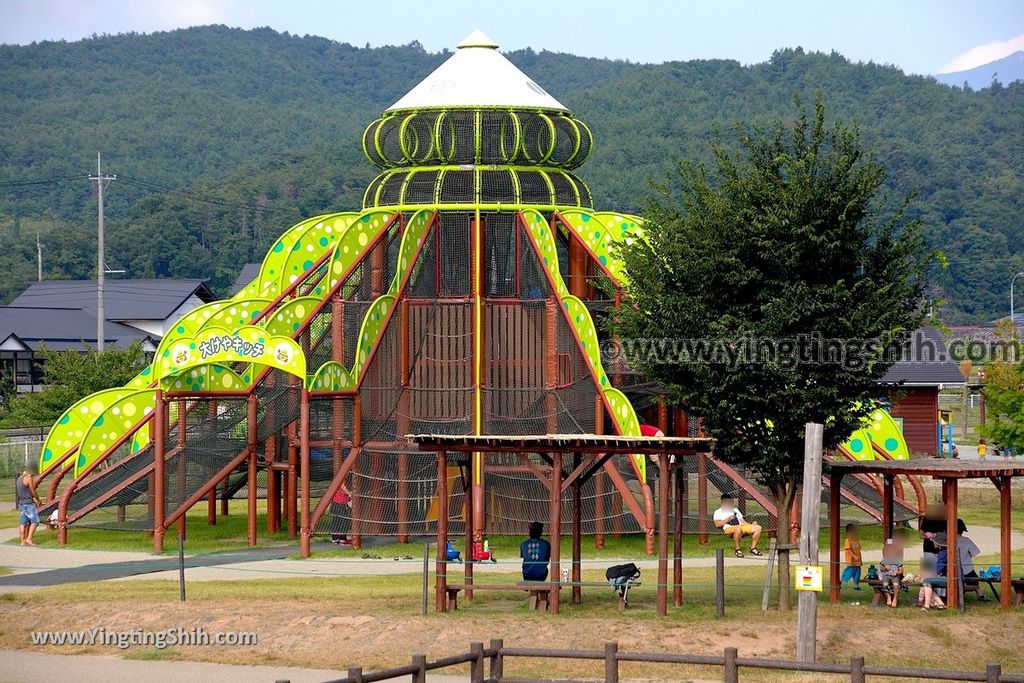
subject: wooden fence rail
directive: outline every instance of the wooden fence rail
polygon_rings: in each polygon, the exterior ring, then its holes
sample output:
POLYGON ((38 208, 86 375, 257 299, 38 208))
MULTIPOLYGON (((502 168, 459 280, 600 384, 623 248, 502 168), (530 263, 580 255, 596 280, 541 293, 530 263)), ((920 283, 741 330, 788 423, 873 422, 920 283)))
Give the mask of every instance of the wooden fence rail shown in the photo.
POLYGON ((618 683, 620 679, 620 662, 629 662, 705 666, 722 668, 723 683, 739 683, 741 669, 757 669, 840 675, 849 675, 851 683, 865 683, 869 677, 893 677, 905 680, 914 679, 960 681, 978 681, 984 683, 1024 683, 1024 674, 1003 673, 999 664, 989 664, 984 672, 961 671, 867 665, 862 657, 851 657, 849 663, 804 662, 788 660, 740 657, 736 648, 725 648, 722 655, 700 655, 665 653, 632 653, 619 651, 617 642, 606 643, 604 650, 567 650, 505 647, 502 640, 494 638, 486 648, 480 643, 472 643, 469 652, 431 660, 422 655, 414 655, 410 664, 385 670, 365 672, 360 668, 349 668, 347 676, 327 683, 368 683, 406 677, 414 683, 426 683, 426 672, 469 664, 469 680, 473 683, 552 683, 549 679, 506 678, 504 674, 504 658, 532 658, 604 661, 604 679, 606 683, 618 683))

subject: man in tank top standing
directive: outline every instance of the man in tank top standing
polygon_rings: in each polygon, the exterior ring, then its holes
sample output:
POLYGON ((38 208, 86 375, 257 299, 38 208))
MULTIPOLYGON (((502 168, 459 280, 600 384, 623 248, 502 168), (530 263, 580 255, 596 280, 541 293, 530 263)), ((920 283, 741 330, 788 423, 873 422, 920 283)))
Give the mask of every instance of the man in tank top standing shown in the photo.
POLYGON ((17 508, 20 512, 20 527, 21 545, 34 545, 33 536, 39 522, 37 506, 42 504, 36 492, 34 478, 38 471, 37 466, 33 463, 29 463, 23 473, 16 478, 15 482, 16 504, 17 508))

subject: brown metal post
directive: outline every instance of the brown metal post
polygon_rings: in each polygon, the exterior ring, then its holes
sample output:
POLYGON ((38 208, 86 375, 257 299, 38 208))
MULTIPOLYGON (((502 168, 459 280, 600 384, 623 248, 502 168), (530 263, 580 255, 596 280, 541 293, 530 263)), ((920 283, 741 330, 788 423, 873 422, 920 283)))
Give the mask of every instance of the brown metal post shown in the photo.
POLYGON ((657 612, 659 616, 667 616, 668 566, 668 533, 669 499, 670 494, 669 481, 671 476, 667 453, 660 453, 658 463, 659 467, 658 486, 658 559, 657 612))
POLYGON ((552 464, 552 470, 550 479, 549 504, 549 522, 551 553, 551 574, 550 578, 552 591, 549 600, 549 609, 552 614, 558 614, 559 610, 560 567, 561 497, 562 467, 562 453, 557 451, 551 454, 552 464))
POLYGON ((217 508, 217 504, 216 487, 213 488, 208 495, 208 525, 212 526, 216 526, 217 508))
MULTIPOLYGON (((357 469, 359 464, 357 459, 351 470, 351 516, 352 548, 357 549, 361 548, 361 526, 363 505, 361 479, 357 469)), ((361 424, 362 420, 362 404, 361 397, 358 393, 353 400, 353 424, 352 428, 353 442, 358 448, 362 446, 361 424)), ((361 450, 357 458, 362 456, 361 450)))
MULTIPOLYGON (((284 507, 288 536, 295 537, 298 532, 297 508, 299 455, 297 445, 297 428, 296 421, 291 421, 286 428, 287 444, 287 465, 284 500, 284 507)), ((299 384, 299 378, 290 375, 288 379, 290 388, 288 396, 289 411, 288 416, 295 415, 294 390, 299 384)))
POLYGON ((220 512, 221 516, 228 516, 229 512, 229 503, 228 494, 230 487, 230 478, 226 477, 224 480, 223 485, 224 492, 220 500, 220 512))
MULTIPOLYGON (((268 465, 267 474, 267 509, 266 528, 268 534, 276 533, 280 528, 280 493, 278 472, 268 465)), ((272 440, 277 437, 271 437, 272 440)))
POLYGON ((841 568, 840 563, 841 529, 840 509, 841 499, 841 483, 843 475, 834 470, 830 473, 829 486, 829 533, 830 541, 829 546, 830 550, 829 571, 829 599, 831 604, 838 604, 840 600, 840 588, 841 568))
POLYGON ((309 390, 303 386, 300 395, 300 470, 301 488, 300 511, 300 556, 307 559, 310 554, 311 531, 310 526, 310 418, 309 390))
POLYGON ((1011 525, 1012 521, 1011 477, 1007 476, 999 478, 1000 506, 1000 559, 1001 563, 1000 586, 1000 604, 1002 608, 1010 608, 1012 603, 1012 563, 1011 525))
MULTIPOLYGON (((466 586, 465 593, 467 601, 472 601, 474 596, 472 588, 474 567, 473 556, 475 523, 474 525, 476 511, 471 499, 471 489, 464 487, 464 507, 465 511, 464 518, 464 578, 466 586)), ((472 467, 467 476, 472 477, 472 467)), ((471 459, 477 454, 470 454, 471 459)))
POLYGON ((888 540, 893 537, 894 503, 893 489, 894 483, 894 477, 890 474, 884 474, 883 479, 882 513, 883 533, 884 539, 888 540))
POLYGON ((698 453, 698 510, 698 543, 705 546, 708 542, 707 523, 708 508, 707 469, 707 456, 703 453, 698 453))
POLYGON ((435 607, 438 612, 447 612, 447 584, 446 575, 449 509, 448 508, 447 461, 447 453, 442 450, 437 452, 437 490, 438 504, 437 537, 436 572, 435 581, 435 607))
MULTIPOLYGON (((403 296, 399 302, 399 379, 401 393, 396 418, 397 436, 400 440, 409 432, 410 420, 410 399, 408 385, 410 370, 410 348, 409 301, 403 296)), ((397 489, 398 535, 399 543, 408 543, 408 518, 409 514, 408 497, 408 481, 409 457, 406 452, 398 454, 398 485, 397 489)))
POLYGON ((166 507, 165 492, 166 476, 166 402, 161 389, 157 388, 155 392, 155 412, 153 422, 154 460, 154 481, 153 494, 154 498, 153 517, 153 549, 155 553, 162 553, 165 533, 164 522, 166 507))
MULTIPOLYGON (((604 503, 605 491, 605 476, 602 468, 594 474, 595 482, 595 548, 602 550, 605 546, 605 507, 604 503)), ((600 435, 604 434, 604 405, 600 395, 595 395, 595 434, 600 435)))
POLYGON ((962 598, 959 588, 960 573, 957 544, 958 492, 958 480, 954 478, 943 478, 942 484, 947 514, 946 526, 947 542, 947 575, 946 579, 947 605, 950 609, 959 608, 962 598))
MULTIPOLYGON (((187 425, 186 405, 184 400, 178 400, 177 405, 178 418, 177 422, 178 428, 178 452, 177 456, 178 462, 178 499, 177 504, 181 504, 186 499, 186 463, 186 453, 184 449, 186 443, 187 425)), ((186 532, 186 515, 182 514, 178 521, 178 532, 184 539, 186 532)))
MULTIPOLYGON (((579 475, 572 481, 572 558, 571 579, 572 583, 571 598, 573 604, 580 604, 582 598, 581 583, 582 579, 581 566, 582 526, 581 513, 581 487, 579 475)), ((582 457, 577 453, 573 453, 573 468, 575 472, 580 466, 582 457)))
POLYGON ((677 462, 674 474, 674 507, 675 515, 674 519, 673 552, 673 605, 679 608, 682 604, 682 547, 684 523, 684 512, 685 488, 684 479, 687 475, 677 462))
POLYGON ((247 474, 247 496, 248 500, 247 513, 247 539, 250 546, 255 546, 257 542, 257 453, 258 405, 256 396, 253 392, 247 398, 247 420, 248 444, 249 452, 247 474))

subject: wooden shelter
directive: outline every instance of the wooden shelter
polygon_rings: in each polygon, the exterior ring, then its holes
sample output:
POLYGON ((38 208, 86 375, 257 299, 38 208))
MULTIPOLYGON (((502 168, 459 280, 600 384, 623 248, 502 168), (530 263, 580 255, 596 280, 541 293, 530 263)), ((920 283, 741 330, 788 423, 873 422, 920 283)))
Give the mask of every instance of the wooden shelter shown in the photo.
POLYGON ((930 476, 940 481, 942 486, 942 497, 946 510, 947 553, 953 560, 948 562, 947 581, 947 601, 950 606, 960 605, 961 591, 957 550, 958 483, 964 479, 989 479, 1000 493, 1000 556, 1001 560, 1000 603, 1004 609, 1012 605, 1011 521, 1011 491, 1013 478, 1024 476, 1024 463, 1002 459, 986 460, 966 460, 929 458, 903 461, 838 461, 830 464, 830 488, 829 519, 834 521, 830 525, 830 603, 837 604, 840 598, 840 578, 841 526, 838 522, 840 505, 839 492, 842 479, 846 474, 881 474, 883 479, 883 523, 885 539, 891 538, 893 530, 893 499, 894 477, 898 475, 930 476))
MULTIPOLYGON (((572 490, 572 564, 571 569, 572 601, 577 604, 581 599, 581 556, 580 487, 614 456, 657 456, 660 474, 658 478, 657 547, 658 562, 657 609, 659 615, 667 614, 669 521, 671 513, 670 499, 675 498, 677 511, 685 488, 678 476, 674 492, 670 488, 673 467, 685 457, 711 452, 715 440, 709 438, 616 436, 584 434, 555 434, 520 436, 471 436, 424 434, 407 436, 422 451, 434 451, 437 455, 438 481, 438 510, 448 511, 447 460, 449 451, 486 458, 489 453, 516 453, 548 490, 548 528, 551 532, 550 585, 550 611, 558 614, 561 565, 560 531, 562 514, 562 493, 572 490), (540 454, 547 467, 538 466, 527 458, 530 453, 540 454)), ((435 591, 437 611, 447 611, 447 570, 448 514, 440 514, 438 519, 435 591)), ((682 568, 681 559, 682 515, 675 514, 673 584, 674 604, 681 605, 682 568)), ((467 596, 471 596, 473 565, 467 560, 464 571, 467 596)), ((467 531, 466 550, 468 556, 472 540, 467 531)))

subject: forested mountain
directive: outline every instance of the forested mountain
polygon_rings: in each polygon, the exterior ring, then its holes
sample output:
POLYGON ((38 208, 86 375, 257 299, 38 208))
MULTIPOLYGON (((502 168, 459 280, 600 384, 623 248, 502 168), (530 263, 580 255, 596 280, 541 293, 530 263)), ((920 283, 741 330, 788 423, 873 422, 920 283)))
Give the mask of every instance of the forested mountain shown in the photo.
MULTIPOLYGON (((0 47, 0 238, 9 247, 0 254, 0 296, 8 299, 35 275, 36 233, 42 235, 45 277, 91 277, 95 267, 95 185, 84 178, 95 171, 95 153, 103 151, 105 172, 119 175, 106 193, 108 264, 126 269, 128 277, 211 276, 213 288, 223 291, 245 261, 260 260, 271 240, 299 218, 324 211, 358 208, 362 190, 376 172, 359 150, 363 127, 446 58, 413 45, 370 49, 271 31, 205 27, 148 35, 103 36, 79 42, 0 47)), ((924 219, 934 245, 944 251, 951 265, 933 274, 934 294, 946 300, 942 313, 949 322, 1005 315, 1009 276, 1024 265, 1024 84, 965 91, 885 66, 851 63, 841 56, 780 49, 768 63, 747 67, 723 59, 645 65, 532 51, 510 52, 508 57, 590 125, 597 141, 590 161, 580 169, 600 208, 630 210, 648 190, 648 179, 662 179, 678 158, 706 159, 708 138, 740 121, 758 123, 791 116, 794 91, 809 100, 820 90, 831 116, 855 120, 889 174, 894 196, 917 190, 913 211, 924 219)))

